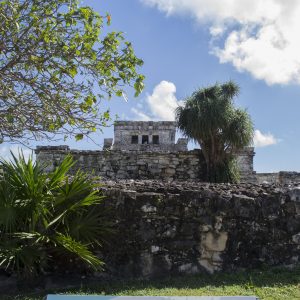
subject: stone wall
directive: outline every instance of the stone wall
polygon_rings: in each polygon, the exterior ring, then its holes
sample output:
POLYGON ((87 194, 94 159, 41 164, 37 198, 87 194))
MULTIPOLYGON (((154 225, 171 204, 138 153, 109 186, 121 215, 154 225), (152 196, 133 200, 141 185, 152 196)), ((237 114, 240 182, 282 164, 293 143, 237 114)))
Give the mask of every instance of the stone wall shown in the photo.
POLYGON ((292 172, 282 171, 278 173, 278 180, 280 184, 291 184, 300 183, 300 173, 298 172, 292 172))
POLYGON ((264 183, 273 184, 279 184, 279 180, 278 173, 256 173, 257 181, 260 184, 266 184, 264 183))
POLYGON ((116 232, 109 245, 104 248, 104 257, 107 269, 110 273, 122 276, 140 276, 144 277, 161 276, 179 273, 194 273, 224 271, 232 271, 245 268, 249 269, 265 266, 296 266, 300 261, 300 188, 279 188, 274 186, 245 184, 236 185, 183 182, 162 183, 161 181, 120 181, 119 183, 107 182, 103 189, 106 196, 105 205, 110 208, 112 221, 116 223, 116 232))
POLYGON ((257 182, 261 184, 262 183, 277 184, 282 185, 291 184, 295 184, 300 183, 300 173, 298 172, 279 171, 281 172, 275 173, 258 173, 256 174, 257 180, 257 182))
MULTIPOLYGON (((51 170, 60 163, 67 154, 71 154, 77 162, 73 171, 80 169, 94 174, 100 176, 104 179, 109 179, 113 180, 120 179, 159 179, 167 181, 170 180, 203 180, 205 167, 204 161, 200 150, 167 152, 163 151, 119 151, 115 150, 91 151, 70 150, 68 146, 50 146, 48 147, 37 147, 36 152, 38 161, 47 166, 46 170, 51 170)), ((251 181, 255 181, 253 169, 253 148, 249 148, 239 152, 237 156, 242 176, 242 180, 251 181)))
POLYGON ((235 156, 236 156, 237 163, 239 167, 241 175, 241 180, 245 182, 250 182, 254 183, 256 182, 256 178, 253 165, 253 161, 255 153, 253 147, 247 147, 242 150, 238 151, 235 156))
POLYGON ((59 164, 67 154, 71 154, 77 162, 72 171, 76 171, 78 168, 84 171, 92 173, 105 179, 117 180, 118 179, 151 179, 172 180, 176 179, 181 180, 194 180, 203 177, 203 168, 201 164, 200 151, 168 152, 151 152, 129 151, 82 151, 70 150, 66 147, 47 147, 37 148, 36 152, 38 161, 48 166, 47 169, 49 171, 59 164))

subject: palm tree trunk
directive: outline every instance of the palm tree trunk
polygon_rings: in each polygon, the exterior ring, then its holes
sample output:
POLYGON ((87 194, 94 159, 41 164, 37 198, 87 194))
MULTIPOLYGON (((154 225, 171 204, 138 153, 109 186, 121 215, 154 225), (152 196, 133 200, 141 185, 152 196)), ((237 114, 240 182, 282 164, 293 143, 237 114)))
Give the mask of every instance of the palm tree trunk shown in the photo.
POLYGON ((209 169, 210 161, 208 153, 205 147, 205 143, 200 139, 197 140, 197 141, 199 144, 203 155, 205 160, 206 166, 206 172, 205 177, 206 181, 210 181, 209 172, 210 174, 209 169))

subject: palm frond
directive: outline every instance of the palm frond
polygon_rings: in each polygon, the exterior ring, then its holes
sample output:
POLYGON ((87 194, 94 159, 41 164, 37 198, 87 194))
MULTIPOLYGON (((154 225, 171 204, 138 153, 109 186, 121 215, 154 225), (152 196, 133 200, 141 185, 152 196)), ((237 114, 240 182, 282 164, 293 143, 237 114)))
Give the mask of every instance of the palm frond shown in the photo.
POLYGON ((12 154, 12 161, 1 160, 0 164, 3 171, 0 182, 0 265, 20 275, 27 276, 35 275, 42 271, 49 263, 57 249, 64 253, 77 255, 87 264, 98 268, 103 263, 90 251, 95 245, 99 246, 103 240, 104 234, 110 232, 104 228, 106 224, 101 217, 102 209, 94 209, 101 201, 103 197, 97 192, 98 184, 93 183, 85 173, 77 172, 72 178, 67 174, 74 163, 72 157, 67 156, 59 167, 49 173, 44 173, 43 167, 30 158, 26 161, 22 152, 18 157, 12 154), (60 234, 56 232, 63 232, 66 234, 60 234))
POLYGON ((34 276, 47 265, 47 261, 46 256, 44 249, 37 247, 33 245, 24 244, 20 244, 18 240, 9 240, 11 241, 2 242, 0 245, 0 266, 6 269, 13 269, 20 277, 27 276, 34 276))
POLYGON ((70 252, 74 254, 87 263, 92 267, 95 269, 101 269, 103 265, 103 263, 99 258, 92 254, 92 253, 89 249, 88 251, 88 246, 82 243, 77 241, 71 237, 70 236, 59 233, 58 232, 56 236, 54 239, 57 243, 59 245, 70 252))
POLYGON ((104 216, 107 211, 100 210, 98 206, 93 206, 86 211, 82 211, 68 217, 66 221, 67 225, 69 229, 68 234, 72 237, 76 239, 87 243, 91 245, 95 244, 102 247, 102 242, 106 241, 106 237, 114 233, 113 228, 113 224, 107 220, 104 216))
POLYGON ((48 184, 50 189, 52 188, 56 188, 58 183, 59 184, 60 184, 66 180, 67 180, 67 174, 74 165, 75 163, 71 155, 67 155, 61 163, 56 167, 54 171, 49 174, 49 179, 48 184))

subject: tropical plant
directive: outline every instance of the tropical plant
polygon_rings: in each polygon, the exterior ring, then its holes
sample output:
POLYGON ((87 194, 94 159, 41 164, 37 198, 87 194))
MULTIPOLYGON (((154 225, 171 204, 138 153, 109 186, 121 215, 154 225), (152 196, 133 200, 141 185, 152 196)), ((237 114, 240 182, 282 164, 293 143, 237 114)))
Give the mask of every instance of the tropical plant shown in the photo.
POLYGON ((47 174, 43 172, 43 168, 37 161, 33 162, 32 158, 26 160, 21 152, 18 158, 14 154, 11 162, 1 160, 0 164, 3 171, 0 181, 0 266, 11 272, 27 277, 33 276, 47 271, 53 265, 64 259, 64 263, 71 265, 71 261, 80 261, 93 268, 101 268, 103 262, 93 253, 93 249, 99 247, 109 230, 103 221, 103 212, 98 205, 102 199, 97 189, 98 185, 91 183, 86 174, 79 171, 71 178, 66 174, 74 164, 71 157, 67 156, 55 170, 47 174))
POLYGON ((243 148, 251 143, 253 136, 253 127, 251 119, 249 115, 245 110, 234 107, 233 101, 239 92, 239 86, 235 83, 230 81, 223 84, 218 84, 197 90, 189 97, 185 101, 184 106, 179 106, 176 111, 177 126, 185 136, 199 143, 206 163, 207 180, 211 182, 234 182, 238 180, 238 170, 234 158, 234 153, 243 148))
POLYGON ((110 24, 112 17, 108 14, 101 15, 89 7, 84 5, 78 0, 0 0, 0 143, 6 141, 36 139, 42 137, 52 140, 55 134, 60 133, 62 138, 73 134, 78 139, 105 126, 110 119, 109 111, 101 105, 103 98, 109 98, 114 95, 122 97, 125 93, 124 86, 133 86, 137 96, 142 91, 144 76, 138 73, 138 68, 143 64, 142 60, 136 57, 131 43, 125 40, 122 32, 111 31, 105 26, 110 24))

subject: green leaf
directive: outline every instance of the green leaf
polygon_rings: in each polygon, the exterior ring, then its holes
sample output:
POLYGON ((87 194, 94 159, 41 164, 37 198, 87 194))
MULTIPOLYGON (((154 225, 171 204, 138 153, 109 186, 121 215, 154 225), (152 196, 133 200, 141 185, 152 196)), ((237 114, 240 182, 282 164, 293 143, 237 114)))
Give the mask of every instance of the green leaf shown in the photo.
POLYGON ((79 10, 86 21, 87 20, 88 20, 91 13, 91 12, 90 8, 86 7, 81 7, 83 8, 79 8, 79 10))
POLYGON ((116 94, 118 97, 122 97, 123 95, 123 94, 122 90, 118 90, 117 92, 116 90, 116 94))
POLYGON ((50 41, 50 37, 46 35, 45 37, 44 35, 44 41, 47 43, 51 42, 50 41))
POLYGON ((90 95, 86 97, 85 100, 85 104, 89 106, 92 106, 94 104, 95 100, 93 99, 96 98, 92 95, 90 95))
POLYGON ((109 111, 107 111, 103 113, 103 118, 109 120, 110 119, 110 115, 109 111))
POLYGON ((68 73, 74 78, 77 74, 77 67, 76 66, 72 66, 72 67, 68 69, 68 73))
POLYGON ((7 117, 6 118, 9 123, 13 123, 14 122, 14 118, 13 115, 9 114, 5 116, 7 117))
POLYGON ((78 141, 82 140, 84 135, 82 134, 76 134, 75 138, 77 142, 78 141))

